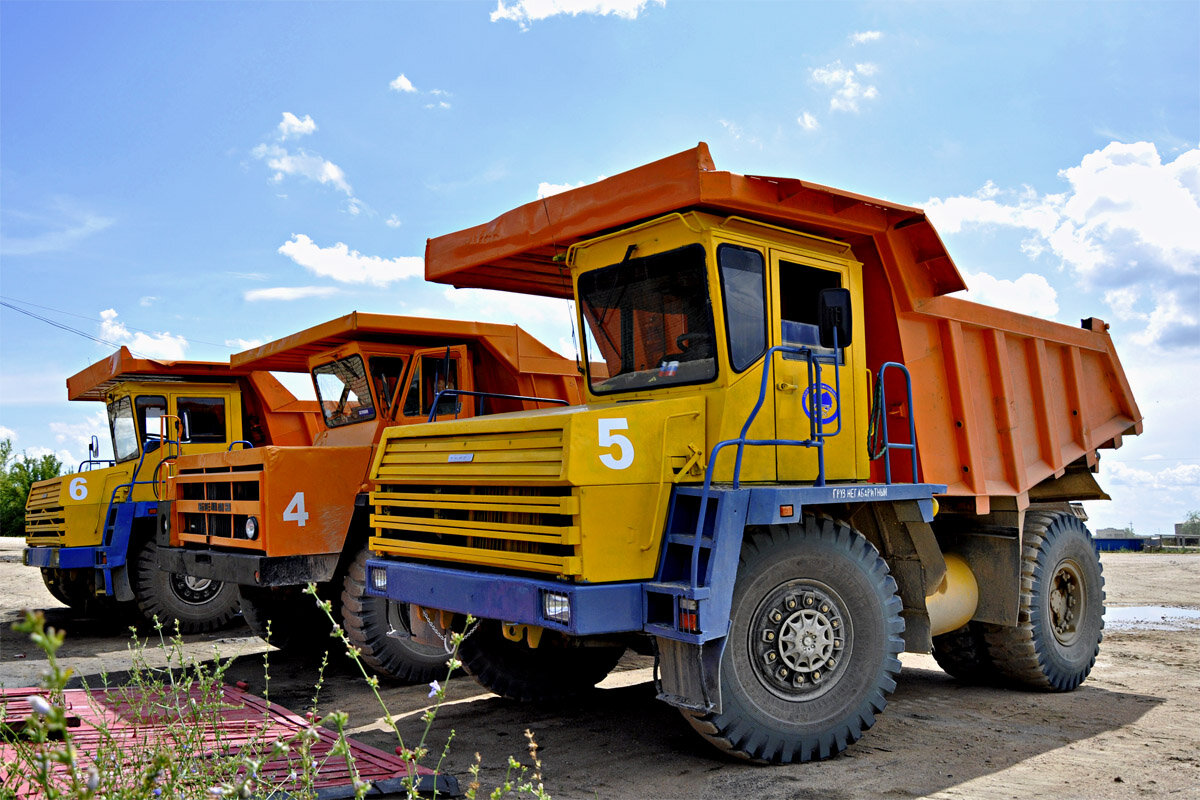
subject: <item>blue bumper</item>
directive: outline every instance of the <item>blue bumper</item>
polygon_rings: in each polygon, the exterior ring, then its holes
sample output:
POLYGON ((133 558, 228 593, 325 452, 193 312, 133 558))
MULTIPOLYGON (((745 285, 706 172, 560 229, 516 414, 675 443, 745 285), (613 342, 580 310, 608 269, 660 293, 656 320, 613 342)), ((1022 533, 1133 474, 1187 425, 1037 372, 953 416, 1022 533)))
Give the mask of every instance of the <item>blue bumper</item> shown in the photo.
POLYGON ((367 560, 368 594, 396 601, 509 622, 535 625, 579 636, 642 630, 643 624, 643 582, 593 585, 573 584, 467 571, 377 558, 367 560), (569 615, 546 616, 547 594, 561 607, 563 597, 569 606, 569 615), (378 579, 383 574, 387 582, 380 587, 378 579))
POLYGON ((23 563, 27 566, 46 568, 74 569, 81 568, 92 568, 96 566, 96 555, 98 548, 92 546, 63 548, 41 546, 43 547, 26 547, 23 552, 23 563))

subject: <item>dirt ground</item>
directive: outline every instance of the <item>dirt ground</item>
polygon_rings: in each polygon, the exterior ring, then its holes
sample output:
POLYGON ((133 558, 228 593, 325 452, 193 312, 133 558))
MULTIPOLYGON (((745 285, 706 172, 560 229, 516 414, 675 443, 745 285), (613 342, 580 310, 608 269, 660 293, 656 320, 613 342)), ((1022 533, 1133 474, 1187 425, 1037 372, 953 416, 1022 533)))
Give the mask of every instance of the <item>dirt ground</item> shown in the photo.
MULTIPOLYGON (((452 728, 456 733, 446 767, 464 782, 476 752, 481 753, 489 786, 501 780, 508 755, 525 756, 523 730, 533 730, 540 746, 547 790, 556 798, 711 798, 735 796, 773 800, 930 797, 935 798, 1200 798, 1200 619, 1200 555, 1105 553, 1103 557, 1109 608, 1158 606, 1193 609, 1190 619, 1159 610, 1131 612, 1132 622, 1110 623, 1092 676, 1075 693, 1049 694, 964 686, 943 673, 930 656, 905 654, 898 686, 885 713, 857 745, 833 761, 780 767, 752 766, 726 759, 703 743, 673 709, 654 700, 651 659, 630 655, 587 701, 555 710, 518 705, 485 692, 468 677, 454 678, 430 740, 439 748, 452 728)), ((45 659, 10 628, 23 608, 43 609, 50 623, 68 633, 59 658, 95 685, 104 671, 116 676, 129 665, 130 634, 112 621, 75 619, 45 591, 37 571, 20 566, 20 541, 0 539, 0 686, 35 686, 45 659)), ((390 751, 396 741, 383 729, 382 712, 362 680, 339 660, 329 668, 319 700, 321 711, 346 710, 358 740, 390 751)), ((252 692, 264 693, 263 644, 241 627, 216 634, 187 636, 186 651, 197 659, 237 656, 228 681, 245 681, 252 692)), ((310 705, 317 665, 270 652, 270 698, 299 711, 310 705)), ((429 687, 384 685, 382 695, 410 742, 419 735, 429 687)))

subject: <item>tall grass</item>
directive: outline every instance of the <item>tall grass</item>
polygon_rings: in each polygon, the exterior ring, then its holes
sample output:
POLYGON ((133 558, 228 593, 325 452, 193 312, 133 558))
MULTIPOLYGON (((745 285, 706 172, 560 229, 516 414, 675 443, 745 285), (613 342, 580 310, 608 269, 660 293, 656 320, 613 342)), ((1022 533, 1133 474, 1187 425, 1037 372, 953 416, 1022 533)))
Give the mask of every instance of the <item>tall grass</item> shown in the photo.
MULTIPOLYGON (((224 701, 224 678, 234 659, 201 662, 184 656, 183 638, 178 634, 168 637, 156 619, 154 649, 161 651, 166 667, 150 666, 145 643, 133 634, 129 675, 120 685, 109 685, 109 675, 102 675, 100 687, 85 687, 96 719, 103 719, 102 707, 118 707, 125 721, 141 731, 134 743, 100 723, 99 736, 81 747, 63 694, 73 673, 57 659, 65 634, 47 627, 41 612, 27 612, 13 629, 26 634, 48 660, 38 695, 30 700, 34 712, 20 726, 0 726, 0 743, 10 751, 10 763, 0 766, 0 798, 35 797, 50 800, 155 800, 159 798, 288 798, 316 800, 319 775, 332 759, 340 760, 349 774, 356 798, 363 798, 373 787, 359 775, 347 737, 348 715, 340 711, 318 716, 318 699, 323 686, 327 656, 318 667, 304 728, 284 738, 265 736, 266 725, 231 725, 225 716, 236 709, 224 701), (321 756, 315 750, 321 726, 336 733, 336 742, 321 756), (264 764, 285 760, 289 771, 264 771, 264 764), (137 728, 138 721, 156 723, 137 728)), ((329 602, 318 599, 313 584, 307 590, 330 618, 335 636, 355 664, 377 701, 410 774, 404 781, 407 798, 420 797, 416 777, 418 765, 441 774, 456 733, 452 729, 445 742, 435 748, 429 736, 453 675, 462 666, 457 654, 465 634, 451 636, 445 680, 430 683, 431 706, 418 718, 424 725, 409 733, 410 745, 387 705, 377 677, 372 675, 332 614, 329 602)), ((547 800, 535 737, 527 730, 528 764, 510 756, 502 782, 488 790, 482 785, 480 755, 476 753, 465 795, 470 800, 519 794, 547 800)), ((264 656, 264 675, 269 701, 269 655, 264 656)))

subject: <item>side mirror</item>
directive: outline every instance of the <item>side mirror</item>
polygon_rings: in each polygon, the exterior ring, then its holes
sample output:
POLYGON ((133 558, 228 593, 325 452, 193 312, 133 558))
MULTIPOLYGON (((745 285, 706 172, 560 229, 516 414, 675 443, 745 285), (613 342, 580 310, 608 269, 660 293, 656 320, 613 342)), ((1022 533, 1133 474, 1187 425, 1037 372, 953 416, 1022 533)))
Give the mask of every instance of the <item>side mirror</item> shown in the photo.
POLYGON ((93 435, 89 443, 88 453, 89 455, 89 460, 95 460, 99 458, 100 448, 98 437, 93 435))
POLYGON ((849 290, 844 288, 829 288, 820 291, 818 297, 818 312, 820 345, 825 348, 835 347, 835 333, 837 347, 846 347, 852 343, 852 321, 851 298, 849 290))

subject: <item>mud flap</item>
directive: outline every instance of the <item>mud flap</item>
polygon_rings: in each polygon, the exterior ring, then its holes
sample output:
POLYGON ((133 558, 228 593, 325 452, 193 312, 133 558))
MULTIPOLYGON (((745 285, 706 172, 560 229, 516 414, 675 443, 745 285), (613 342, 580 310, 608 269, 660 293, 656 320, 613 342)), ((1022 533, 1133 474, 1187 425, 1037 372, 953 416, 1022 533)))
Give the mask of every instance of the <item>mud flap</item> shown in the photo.
POLYGON ((676 707, 706 713, 721 713, 722 707, 720 684, 720 664, 726 642, 725 637, 701 643, 688 643, 656 636, 657 651, 655 684, 658 699, 676 707))

